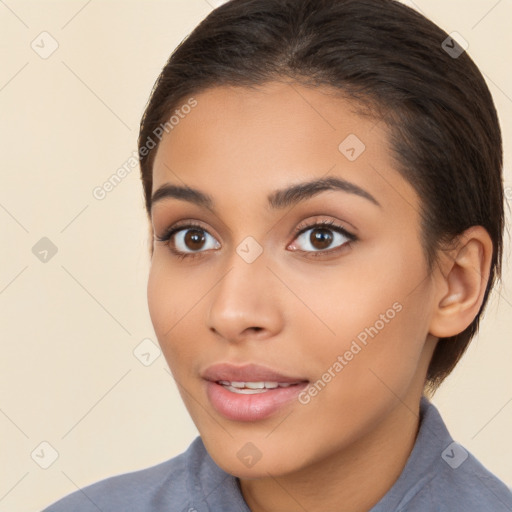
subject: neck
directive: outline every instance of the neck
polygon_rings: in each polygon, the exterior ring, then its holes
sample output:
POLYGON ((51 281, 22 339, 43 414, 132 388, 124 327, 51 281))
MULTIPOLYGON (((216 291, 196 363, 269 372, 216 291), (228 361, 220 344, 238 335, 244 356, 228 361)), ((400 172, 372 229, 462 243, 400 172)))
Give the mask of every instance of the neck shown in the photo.
POLYGON ((398 401, 396 405, 377 427, 348 448, 331 454, 325 459, 291 474, 254 480, 240 480, 240 485, 244 498, 252 512, 295 512, 302 509, 311 512, 341 509, 345 512, 367 512, 381 499, 397 480, 401 473, 413 448, 419 425, 419 395, 411 400, 407 400, 408 405, 398 401))

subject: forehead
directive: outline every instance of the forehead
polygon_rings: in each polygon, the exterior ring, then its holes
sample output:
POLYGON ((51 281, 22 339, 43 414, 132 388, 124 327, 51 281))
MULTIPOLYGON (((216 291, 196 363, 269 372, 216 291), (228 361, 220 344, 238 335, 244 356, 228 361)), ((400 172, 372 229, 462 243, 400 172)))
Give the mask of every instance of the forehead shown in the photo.
POLYGON ((173 182, 211 191, 216 195, 237 194, 241 197, 258 194, 266 197, 271 190, 283 188, 291 183, 329 176, 339 176, 369 190, 372 195, 379 196, 391 204, 399 198, 414 202, 415 191, 397 172, 388 142, 385 124, 360 113, 360 108, 354 102, 333 93, 332 89, 320 87, 312 88, 289 82, 270 82, 256 88, 223 86, 212 88, 193 96, 197 106, 191 109, 184 109, 177 123, 163 137, 156 154, 153 170, 153 191, 164 183, 173 182))

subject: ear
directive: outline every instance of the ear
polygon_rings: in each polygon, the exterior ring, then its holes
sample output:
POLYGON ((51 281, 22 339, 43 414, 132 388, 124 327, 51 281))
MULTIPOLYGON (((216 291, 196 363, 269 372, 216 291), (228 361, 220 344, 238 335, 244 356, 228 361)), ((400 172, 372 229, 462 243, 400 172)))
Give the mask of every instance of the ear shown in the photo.
POLYGON ((492 241, 487 231, 481 226, 473 226, 458 237, 455 246, 444 252, 440 255, 439 270, 435 277, 436 283, 436 293, 433 313, 429 333, 440 338, 455 336, 467 328, 478 314, 484 297, 490 273, 490 266, 493 248, 492 241))

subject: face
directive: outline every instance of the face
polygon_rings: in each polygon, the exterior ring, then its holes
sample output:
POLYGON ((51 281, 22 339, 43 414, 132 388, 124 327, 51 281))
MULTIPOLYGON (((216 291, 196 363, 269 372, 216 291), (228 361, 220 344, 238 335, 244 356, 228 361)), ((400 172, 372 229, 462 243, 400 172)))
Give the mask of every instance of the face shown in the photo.
POLYGON ((152 223, 155 239, 148 285, 148 305, 154 329, 185 404, 213 459, 225 470, 242 478, 289 474, 324 462, 335 454, 346 453, 378 432, 386 421, 396 421, 418 402, 433 345, 428 332, 434 292, 420 241, 419 200, 414 190, 395 169, 383 124, 357 114, 351 101, 328 94, 328 89, 306 88, 295 83, 271 82, 256 89, 216 87, 194 97, 198 104, 162 139, 154 161, 152 223))

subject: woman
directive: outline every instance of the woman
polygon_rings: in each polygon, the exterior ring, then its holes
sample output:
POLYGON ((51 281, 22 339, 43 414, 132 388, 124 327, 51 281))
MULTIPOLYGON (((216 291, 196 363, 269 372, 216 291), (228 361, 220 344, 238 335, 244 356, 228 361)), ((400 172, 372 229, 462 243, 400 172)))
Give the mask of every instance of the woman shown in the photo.
POLYGON ((451 438, 438 412, 428 399, 457 363, 474 334, 501 266, 503 222, 502 150, 500 129, 492 98, 478 69, 459 43, 421 15, 394 0, 232 0, 211 13, 173 53, 157 81, 141 123, 139 150, 142 178, 152 237, 148 303, 155 332, 186 406, 200 434, 185 453, 154 467, 104 480, 52 504, 46 511, 287 511, 512 510, 512 495, 505 485, 451 438))

